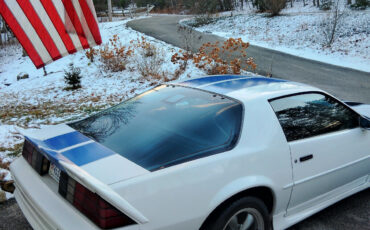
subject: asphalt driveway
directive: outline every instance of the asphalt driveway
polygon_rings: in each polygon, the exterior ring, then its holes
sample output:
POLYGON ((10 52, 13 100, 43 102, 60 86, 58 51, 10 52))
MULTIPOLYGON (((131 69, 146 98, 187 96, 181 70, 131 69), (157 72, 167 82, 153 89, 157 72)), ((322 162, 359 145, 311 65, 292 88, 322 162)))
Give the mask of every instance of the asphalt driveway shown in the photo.
MULTIPOLYGON (((281 52, 252 45, 247 50, 248 55, 254 58, 257 65, 257 72, 263 75, 272 74, 273 77, 300 82, 316 86, 325 90, 341 99, 349 101, 355 101, 370 104, 370 73, 328 64, 295 56, 281 52)), ((130 21, 126 24, 133 29, 178 47, 186 48, 189 43, 183 40, 186 35, 183 30, 179 30, 179 21, 187 16, 155 16, 153 17, 130 21)), ((210 34, 193 31, 190 40, 191 45, 190 49, 196 52, 203 43, 220 41, 221 42, 226 39, 210 34)))

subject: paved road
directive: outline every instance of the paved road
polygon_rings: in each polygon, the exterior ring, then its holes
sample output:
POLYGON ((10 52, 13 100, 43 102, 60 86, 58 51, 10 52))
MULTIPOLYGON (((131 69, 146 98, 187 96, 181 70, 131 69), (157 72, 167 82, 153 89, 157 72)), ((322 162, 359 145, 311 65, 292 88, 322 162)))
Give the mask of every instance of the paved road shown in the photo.
MULTIPOLYGON (((368 190, 361 192, 346 199, 326 209, 303 221, 288 229, 290 230, 346 230, 350 229, 355 230, 370 230, 370 188, 368 190)), ((12 199, 3 204, 0 204, 0 230, 30 230, 32 229, 23 215, 14 199, 12 199)))
MULTIPOLYGON (((340 98, 349 101, 356 101, 370 104, 370 73, 349 69, 302 58, 276 51, 256 46, 250 46, 248 49, 248 55, 255 58, 258 67, 257 72, 264 75, 271 72, 273 77, 296 81, 313 85, 323 89, 340 98)), ((185 16, 155 16, 150 18, 131 21, 127 24, 129 27, 166 42, 182 48, 186 48, 184 37, 184 33, 178 30, 178 21, 185 16)), ((208 42, 223 41, 226 39, 213 35, 193 31, 192 42, 193 46, 190 48, 194 51, 198 49, 203 43, 208 42)))
POLYGON ((15 199, 10 199, 4 203, 0 203, 0 230, 32 230, 32 229, 25 217, 23 216, 22 212, 16 202, 15 199))

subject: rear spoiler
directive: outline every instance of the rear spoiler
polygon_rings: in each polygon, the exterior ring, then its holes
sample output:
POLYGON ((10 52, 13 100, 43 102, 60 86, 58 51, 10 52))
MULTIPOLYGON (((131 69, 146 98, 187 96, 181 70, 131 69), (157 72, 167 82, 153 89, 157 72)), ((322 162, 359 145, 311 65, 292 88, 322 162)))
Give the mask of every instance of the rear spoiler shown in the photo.
POLYGON ((99 195, 105 200, 127 215, 129 217, 141 224, 147 223, 149 220, 144 216, 124 199, 120 196, 112 189, 108 186, 90 175, 76 165, 62 161, 59 161, 60 165, 65 169, 68 175, 78 182, 83 185, 87 188, 92 192, 96 193, 99 195))

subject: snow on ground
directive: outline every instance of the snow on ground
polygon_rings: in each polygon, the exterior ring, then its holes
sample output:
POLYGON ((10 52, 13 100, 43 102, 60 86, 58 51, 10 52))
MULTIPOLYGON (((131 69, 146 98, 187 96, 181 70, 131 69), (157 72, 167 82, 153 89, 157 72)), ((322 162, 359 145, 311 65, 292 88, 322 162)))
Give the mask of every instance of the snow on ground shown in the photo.
MULTIPOLYGON (((152 87, 161 81, 143 78, 137 69, 141 56, 136 54, 130 59, 126 70, 114 73, 103 70, 99 61, 91 63, 82 51, 59 60, 46 66, 47 76, 44 76, 43 69, 36 69, 28 57, 22 57, 22 49, 18 44, 13 46, 1 47, 0 54, 0 160, 0 166, 20 155, 23 139, 22 133, 23 129, 38 128, 84 117, 92 113, 118 103, 152 87), (63 90, 66 86, 64 79, 64 70, 68 70, 70 62, 81 69, 82 75, 82 88, 74 91, 63 90), (17 81, 17 75, 22 72, 27 73, 30 78, 17 81)), ((103 43, 107 43, 112 36, 117 34, 123 46, 131 46, 129 41, 144 37, 158 48, 159 55, 163 58, 163 62, 160 66, 160 72, 171 77, 179 66, 171 63, 171 56, 179 49, 134 31, 126 27, 127 20, 99 24, 101 32, 103 43)), ((205 73, 189 63, 188 68, 180 75, 180 79, 205 75, 205 73)), ((10 178, 9 170, 1 169, 1 173, 6 173, 6 179, 10 178)))
POLYGON ((247 7, 245 11, 238 11, 234 12, 234 16, 230 17, 231 12, 225 13, 213 23, 197 28, 199 31, 211 33, 227 38, 232 37, 236 38, 240 37, 251 44, 277 50, 306 58, 341 66, 348 67, 365 71, 370 72, 370 11, 357 11, 346 8, 342 5, 341 9, 346 12, 339 23, 337 33, 338 36, 330 48, 326 46, 323 22, 327 21, 330 11, 321 11, 316 7, 311 6, 311 1, 308 6, 303 6, 303 2, 295 2, 293 9, 289 6, 283 10, 281 16, 273 17, 269 17, 265 14, 257 14, 251 8, 247 7))

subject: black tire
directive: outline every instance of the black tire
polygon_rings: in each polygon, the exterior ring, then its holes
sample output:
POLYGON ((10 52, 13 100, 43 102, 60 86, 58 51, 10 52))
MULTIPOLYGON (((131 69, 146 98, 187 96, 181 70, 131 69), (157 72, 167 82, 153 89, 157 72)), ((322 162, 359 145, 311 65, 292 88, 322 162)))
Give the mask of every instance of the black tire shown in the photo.
POLYGON ((253 197, 245 197, 235 201, 228 206, 223 210, 220 211, 219 215, 209 222, 207 226, 205 226, 205 230, 225 230, 234 229, 229 226, 234 226, 236 219, 238 224, 242 224, 243 222, 247 222, 247 216, 251 215, 253 219, 252 222, 253 223, 250 229, 267 230, 272 229, 272 223, 270 215, 266 206, 260 199, 253 197), (243 219, 245 215, 245 221, 243 219))

